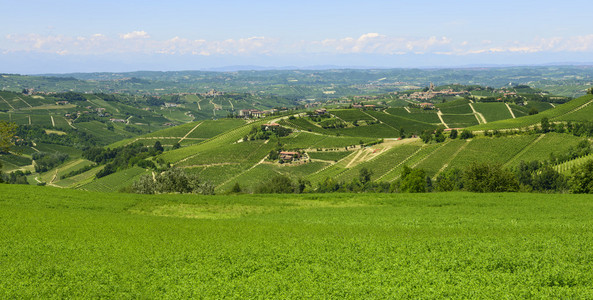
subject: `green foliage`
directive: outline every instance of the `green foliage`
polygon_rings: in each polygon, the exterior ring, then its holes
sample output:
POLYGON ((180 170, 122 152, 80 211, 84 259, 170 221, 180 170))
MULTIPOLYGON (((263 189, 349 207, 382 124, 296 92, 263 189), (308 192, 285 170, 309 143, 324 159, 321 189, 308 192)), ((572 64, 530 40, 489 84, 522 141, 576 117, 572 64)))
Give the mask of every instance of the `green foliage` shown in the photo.
POLYGON ((463 175, 464 183, 464 187, 467 191, 484 193, 488 192, 513 192, 518 190, 519 185, 513 173, 508 170, 504 169, 498 164, 478 163, 474 163, 465 170, 463 175))
POLYGON ((473 133, 470 130, 466 129, 462 131, 459 137, 461 138, 459 139, 465 139, 463 140, 469 139, 474 137, 473 133))
POLYGON ((458 136, 458 131, 455 129, 454 129, 450 131, 449 138, 452 139, 456 139, 458 136))
POLYGON ((214 188, 211 184, 204 182, 195 174, 186 173, 183 169, 173 168, 161 173, 155 174, 148 174, 143 176, 131 186, 131 192, 142 194, 180 193, 182 194, 189 193, 209 195, 214 193, 214 188))
POLYGON ((11 123, 4 121, 0 121, 0 153, 6 153, 14 146, 14 142, 13 139, 17 131, 17 127, 15 123, 11 123))
POLYGON ((263 182, 254 189, 256 193, 265 194, 269 194, 271 193, 276 194, 295 193, 295 188, 292 181, 289 177, 282 175, 273 176, 269 181, 263 182))
POLYGON ((449 168, 444 171, 437 176, 436 181, 436 191, 443 192, 453 191, 457 191, 462 190, 464 186, 463 183, 463 171, 458 168, 449 168))
POLYGON ((593 160, 590 160, 585 163, 572 169, 572 176, 570 179, 570 188, 571 192, 576 193, 586 193, 590 194, 593 193, 593 160))
POLYGON ((37 152, 32 155, 32 159, 34 160, 35 164, 35 172, 45 172, 62 163, 68 159, 69 157, 67 154, 55 152, 56 153, 37 152))
POLYGON ((431 184, 430 177, 428 177, 423 169, 414 169, 404 166, 399 181, 395 184, 395 188, 398 192, 407 193, 423 193, 429 191, 432 185, 431 184))
POLYGON ((537 108, 533 107, 529 110, 528 115, 532 116, 530 115, 535 115, 539 113, 539 110, 537 108))
POLYGON ((8 173, 4 173, 0 172, 0 183, 17 184, 21 184, 28 185, 27 175, 30 175, 31 173, 30 171, 24 172, 20 170, 19 170, 8 173))

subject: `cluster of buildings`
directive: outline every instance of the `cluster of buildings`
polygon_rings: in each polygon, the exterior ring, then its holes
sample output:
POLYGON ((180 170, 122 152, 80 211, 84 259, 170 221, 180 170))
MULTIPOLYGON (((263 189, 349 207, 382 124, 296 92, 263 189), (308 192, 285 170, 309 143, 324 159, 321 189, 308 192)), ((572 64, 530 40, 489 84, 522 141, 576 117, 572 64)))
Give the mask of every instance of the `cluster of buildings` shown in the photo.
POLYGON ((267 110, 249 109, 245 109, 239 110, 238 115, 238 117, 245 118, 260 118, 278 113, 279 112, 284 112, 289 110, 287 108, 283 108, 281 109, 273 109, 267 110))

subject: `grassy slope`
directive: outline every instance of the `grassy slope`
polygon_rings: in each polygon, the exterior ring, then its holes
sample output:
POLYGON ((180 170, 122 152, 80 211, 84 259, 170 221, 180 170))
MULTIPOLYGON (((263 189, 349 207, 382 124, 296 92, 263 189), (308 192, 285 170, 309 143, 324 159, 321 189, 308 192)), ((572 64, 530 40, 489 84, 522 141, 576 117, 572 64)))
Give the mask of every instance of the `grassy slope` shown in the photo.
POLYGON ((578 116, 577 119, 582 120, 582 114, 592 113, 593 105, 587 104, 593 100, 593 95, 585 95, 561 105, 559 105, 555 108, 547 110, 535 115, 519 117, 515 119, 507 119, 476 126, 470 127, 469 130, 483 130, 506 129, 511 129, 524 127, 539 124, 539 123, 543 117, 548 117, 552 121, 568 121, 573 119, 573 115, 578 116), (575 110, 584 105, 588 105, 579 110, 575 111, 575 110))
POLYGON ((403 195, 351 195, 221 196, 207 197, 176 195, 151 196, 95 193, 50 188, 0 185, 3 196, 0 200, 0 297, 5 298, 198 298, 255 297, 276 298, 365 298, 370 295, 381 298, 592 298, 593 232, 593 203, 587 195, 477 194, 462 193, 403 195))

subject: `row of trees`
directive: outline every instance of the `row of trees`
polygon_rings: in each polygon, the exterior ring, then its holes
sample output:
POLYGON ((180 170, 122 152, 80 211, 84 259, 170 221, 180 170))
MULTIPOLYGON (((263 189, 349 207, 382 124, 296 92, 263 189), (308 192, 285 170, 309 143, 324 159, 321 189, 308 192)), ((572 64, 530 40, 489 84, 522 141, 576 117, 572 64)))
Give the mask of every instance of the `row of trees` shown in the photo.
POLYGON ((172 168, 165 171, 161 172, 144 175, 130 187, 129 191, 134 193, 147 194, 178 193, 187 194, 198 194, 209 195, 214 194, 214 186, 208 182, 202 181, 197 174, 192 174, 187 172, 183 169, 176 168, 172 168))
MULTIPOLYGON (((349 192, 359 193, 364 192, 399 193, 421 193, 430 192, 465 191, 481 193, 492 192, 529 192, 552 193, 593 193, 593 159, 584 164, 573 169, 571 175, 564 175, 558 172, 548 163, 538 161, 524 162, 513 168, 504 168, 500 165, 487 163, 475 163, 464 169, 454 168, 449 169, 438 175, 434 182, 427 174, 425 170, 404 166, 399 178, 392 183, 371 181, 372 171, 365 168, 361 169, 358 177, 348 182, 337 181, 333 178, 327 178, 314 187, 308 181, 301 179, 293 180, 284 175, 279 175, 256 186, 252 192, 259 193, 297 193, 312 192, 316 193, 349 192)), ((231 192, 240 192, 244 190, 236 183, 231 192)))

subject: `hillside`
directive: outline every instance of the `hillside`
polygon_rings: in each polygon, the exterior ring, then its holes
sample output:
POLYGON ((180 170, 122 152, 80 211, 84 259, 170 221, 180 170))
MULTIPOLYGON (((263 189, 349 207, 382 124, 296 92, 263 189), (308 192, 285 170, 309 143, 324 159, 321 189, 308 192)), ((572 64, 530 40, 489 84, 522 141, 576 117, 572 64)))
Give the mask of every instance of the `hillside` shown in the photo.
MULTIPOLYGON (((4 172, 19 170, 26 173, 30 184, 46 184, 57 187, 116 192, 129 186, 143 175, 169 167, 179 167, 213 184, 217 193, 225 192, 238 185, 245 191, 252 191, 264 181, 276 175, 284 175, 295 180, 306 180, 312 189, 328 178, 346 183, 356 178, 362 169, 371 170, 373 181, 396 182, 405 166, 422 169, 434 181, 440 173, 456 168, 463 169, 472 163, 489 162, 513 168, 523 161, 544 160, 567 151, 586 139, 578 134, 533 131, 513 134, 483 136, 494 129, 524 129, 538 125, 543 117, 548 117, 551 123, 569 121, 578 123, 589 120, 593 96, 587 95, 562 104, 545 101, 566 101, 566 98, 554 96, 526 86, 516 86, 497 89, 474 86, 449 85, 421 91, 412 90, 405 93, 353 98, 343 103, 317 108, 278 111, 264 118, 222 118, 215 120, 176 119, 182 125, 172 126, 153 126, 176 116, 189 107, 169 107, 169 115, 129 106, 138 96, 68 93, 43 96, 1 92, 5 103, 13 107, 3 114, 27 130, 19 133, 26 140, 13 153, 0 155, 4 172), (103 145, 120 153, 134 152, 126 158, 117 159, 117 164, 104 159, 90 158, 89 151, 103 145), (467 128, 479 134, 471 139, 448 139, 448 131, 467 128), (35 157, 54 153, 68 154, 65 158, 56 158, 41 171, 35 157), (27 125, 35 120, 30 111, 39 106, 45 109, 34 109, 50 121, 49 125, 27 125), (443 129, 447 130, 440 140, 427 143, 420 140, 443 129), (82 108, 90 111, 69 119, 58 114, 82 108), (278 159, 282 152, 294 153, 289 160, 278 159), (123 122, 108 121, 121 116, 128 116, 123 122), (60 117, 66 125, 52 127, 60 117), (274 128, 282 128, 283 136, 273 133, 274 128)), ((189 99, 189 94, 176 100, 170 95, 158 101, 188 101, 199 106, 200 97, 189 99)), ((568 166, 578 165, 586 161, 580 158, 571 164, 564 160, 555 163, 565 165, 553 167, 566 173, 568 166)), ((157 100, 143 96, 145 101, 157 100)), ((205 97, 214 105, 213 98, 205 97)))
POLYGON ((1 298, 59 297, 90 298, 100 297, 115 298, 137 297, 144 298, 224 298, 229 297, 256 298, 367 297, 396 298, 405 295, 412 298, 443 298, 451 296, 473 298, 535 297, 550 298, 590 298, 593 282, 591 256, 593 252, 591 230, 593 204, 587 195, 475 194, 470 193, 366 195, 349 194, 205 196, 185 195, 164 195, 150 196, 76 191, 44 187, 0 185, 0 254, 1 298))

